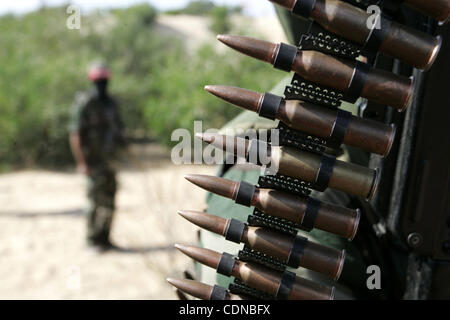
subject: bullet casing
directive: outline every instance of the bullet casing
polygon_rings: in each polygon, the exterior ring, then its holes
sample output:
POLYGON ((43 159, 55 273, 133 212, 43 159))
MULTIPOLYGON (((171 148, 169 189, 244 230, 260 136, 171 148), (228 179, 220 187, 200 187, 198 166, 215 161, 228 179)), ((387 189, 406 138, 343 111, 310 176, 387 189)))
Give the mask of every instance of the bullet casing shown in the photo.
MULTIPOLYGON (((374 28, 386 28, 386 35, 379 48, 379 51, 405 62, 415 67, 422 69, 428 69, 433 63, 439 51, 441 40, 418 30, 403 25, 395 22, 384 24, 377 24, 374 28)), ((316 0, 314 7, 311 13, 311 18, 327 30, 362 46, 364 46, 371 35, 372 23, 376 23, 375 17, 372 14, 365 11, 352 5, 339 0, 316 0)), ((426 10, 434 16, 438 16, 447 19, 449 14, 449 7, 448 0, 438 0, 433 9, 433 1, 413 0, 405 0, 408 4, 423 11, 426 10), (447 12, 446 14, 437 10, 438 6, 441 10, 445 8, 447 12)), ((280 4, 292 10, 296 1, 291 0, 285 1, 272 1, 280 4)))
MULTIPOLYGON (((249 263, 240 261, 236 261, 235 267, 233 269, 233 276, 238 278, 244 282, 248 286, 275 296, 278 290, 281 279, 282 273, 253 263, 249 263)), ((291 291, 287 300, 332 300, 334 297, 334 287, 328 287, 300 277, 296 277, 291 291)))
MULTIPOLYGON (((200 263, 217 270, 227 276, 232 276, 242 281, 248 286, 277 297, 280 286, 283 282, 283 273, 255 263, 243 262, 226 253, 221 254, 215 251, 209 249, 191 246, 187 246, 176 244, 175 247, 188 256, 200 263), (222 263, 226 263, 226 269, 219 270, 222 263)), ((334 298, 334 287, 330 287, 313 282, 294 275, 291 289, 287 292, 283 291, 283 298, 290 300, 330 300, 334 298)), ((285 281, 283 285, 289 285, 285 281)))
MULTIPOLYGON (((370 199, 375 192, 378 181, 378 175, 377 171, 372 169, 339 160, 336 160, 329 183, 329 187, 333 188, 355 195, 370 199)), ((278 169, 278 173, 289 176, 302 179, 302 180, 314 183, 317 178, 322 159, 320 155, 314 153, 287 147, 277 147, 271 146, 271 159, 275 164, 278 169)))
POLYGON ((240 221, 232 219, 227 219, 203 212, 191 211, 179 211, 179 214, 192 223, 208 231, 224 236, 227 240, 239 243, 245 243, 249 248, 277 259, 293 268, 304 267, 329 276, 336 280, 339 278, 345 258, 345 250, 341 251, 308 241, 306 238, 294 236, 288 234, 277 232, 267 228, 253 226, 249 226, 240 221), (232 225, 234 226, 231 233, 229 232, 232 225))
MULTIPOLYGON (((281 261, 287 263, 293 247, 295 236, 287 235, 275 232, 265 228, 249 226, 246 230, 243 235, 242 241, 248 245, 252 249, 264 253, 281 261)), ((308 241, 306 242, 300 262, 300 265, 289 265, 290 267, 297 268, 300 266, 326 275, 337 281, 341 273, 345 257, 345 251, 341 251, 308 241)))
MULTIPOLYGON (((308 204, 308 199, 290 194, 286 192, 270 189, 265 189, 261 188, 256 191, 252 205, 266 213, 301 225, 306 212, 308 204)), ((314 227, 343 237, 352 240, 356 234, 358 228, 360 216, 359 210, 350 209, 322 202, 318 210, 314 227)))
MULTIPOLYGON (((346 61, 315 51, 301 51, 299 50, 291 69, 307 80, 345 92, 347 91, 351 84, 357 63, 354 61, 346 61)), ((413 79, 398 75, 391 72, 373 68, 371 67, 361 93, 361 96, 376 103, 385 104, 402 111, 409 105, 413 94, 413 79)))
POLYGON ((253 112, 257 112, 260 116, 268 118, 272 120, 278 119, 289 127, 321 138, 328 139, 336 142, 335 146, 341 142, 361 149, 370 152, 379 154, 385 156, 389 153, 395 138, 395 125, 391 125, 351 115, 347 112, 340 110, 334 110, 323 106, 300 100, 285 100, 278 96, 268 93, 264 94, 236 87, 219 85, 207 85, 205 90, 225 101, 253 112), (340 128, 344 127, 343 132, 342 140, 339 132, 338 139, 334 139, 336 126, 340 128))
MULTIPOLYGON (((306 132, 315 136, 323 138, 329 138, 333 130, 337 115, 337 111, 327 108, 302 101, 296 100, 288 100, 282 103, 278 112, 280 120, 289 126, 295 129, 306 132)), ((382 123, 375 121, 354 116, 351 116, 347 130, 342 143, 360 148, 366 151, 383 155, 388 155, 395 137, 395 126, 382 123)))
POLYGON ((283 44, 283 45, 241 36, 219 35, 218 39, 230 47, 242 53, 269 63, 285 71, 293 71, 305 79, 312 82, 341 91, 353 98, 361 96, 378 103, 388 105, 399 110, 403 110, 409 105, 413 95, 413 79, 385 71, 372 68, 357 61, 353 61, 336 58, 313 50, 301 50, 294 46, 283 44), (279 54, 281 49, 284 54, 279 54))

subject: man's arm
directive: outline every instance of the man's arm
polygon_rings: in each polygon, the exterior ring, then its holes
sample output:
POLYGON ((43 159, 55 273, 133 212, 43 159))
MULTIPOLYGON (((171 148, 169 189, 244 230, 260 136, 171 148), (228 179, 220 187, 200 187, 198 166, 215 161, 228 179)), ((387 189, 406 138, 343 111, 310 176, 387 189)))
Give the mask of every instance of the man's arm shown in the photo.
POLYGON ((77 171, 78 171, 84 174, 88 174, 89 173, 89 169, 86 162, 84 154, 81 147, 81 142, 80 135, 78 131, 74 131, 70 133, 70 135, 69 140, 71 149, 77 164, 77 171))

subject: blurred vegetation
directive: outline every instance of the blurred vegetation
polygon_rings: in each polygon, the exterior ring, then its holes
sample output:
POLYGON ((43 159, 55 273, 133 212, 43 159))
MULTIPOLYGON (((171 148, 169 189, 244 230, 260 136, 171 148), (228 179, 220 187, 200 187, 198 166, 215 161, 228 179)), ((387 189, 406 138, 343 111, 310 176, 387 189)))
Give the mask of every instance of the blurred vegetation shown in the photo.
POLYGON ((212 11, 216 6, 212 1, 204 0, 193 0, 195 1, 190 1, 184 8, 169 10, 165 13, 172 14, 178 14, 199 15, 207 15, 211 13, 212 11))
POLYGON ((226 33, 230 31, 231 27, 229 19, 232 14, 240 14, 242 11, 242 7, 238 6, 219 6, 215 5, 212 1, 206 0, 196 0, 188 3, 184 8, 166 11, 167 14, 171 14, 175 15, 182 14, 204 16, 209 16, 212 21, 210 27, 211 30, 216 33, 226 33))
POLYGON ((231 27, 230 23, 229 18, 230 13, 227 7, 221 6, 220 7, 216 7, 211 13, 211 17, 212 21, 210 28, 214 33, 219 34, 227 33, 230 31, 231 27))
POLYGON ((183 8, 171 10, 166 11, 165 13, 170 14, 181 14, 196 15, 205 16, 210 15, 218 8, 226 9, 229 14, 236 14, 242 12, 242 7, 238 6, 219 6, 215 5, 212 1, 206 0, 192 0, 183 8))
POLYGON ((229 50, 217 53, 211 45, 202 46, 194 53, 187 53, 182 38, 167 38, 155 24, 157 13, 150 5, 140 5, 125 9, 92 13, 82 18, 81 30, 70 30, 66 28, 67 15, 64 8, 47 8, 19 17, 10 15, 0 17, 0 68, 1 72, 0 81, 0 169, 9 169, 27 166, 42 166, 61 167, 73 162, 69 149, 67 127, 70 116, 70 108, 76 92, 90 88, 85 69, 93 59, 103 58, 109 63, 113 73, 110 91, 119 101, 128 136, 150 136, 158 139, 161 143, 169 145, 172 130, 182 127, 192 130, 194 120, 204 120, 204 130, 208 127, 219 128, 227 121, 240 112, 238 108, 228 105, 204 92, 203 86, 207 84, 229 84, 257 90, 267 90, 279 80, 282 75, 273 71, 269 66, 229 50))

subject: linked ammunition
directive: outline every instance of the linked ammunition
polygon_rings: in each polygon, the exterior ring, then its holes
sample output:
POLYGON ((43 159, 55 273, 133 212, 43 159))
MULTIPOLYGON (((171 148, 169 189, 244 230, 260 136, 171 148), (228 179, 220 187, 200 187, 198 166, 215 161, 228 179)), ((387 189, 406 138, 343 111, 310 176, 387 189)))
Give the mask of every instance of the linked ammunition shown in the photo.
POLYGON ((237 220, 231 219, 226 219, 205 213, 193 211, 178 211, 179 214, 189 221, 204 229, 226 237, 229 240, 239 243, 245 243, 249 248, 277 259, 293 268, 303 267, 326 275, 337 281, 340 277, 345 259, 345 250, 341 251, 312 242, 301 236, 293 236, 276 232, 266 228, 249 226, 237 220))
POLYGON ((226 253, 222 254, 208 249, 190 246, 176 244, 175 247, 188 256, 198 262, 217 270, 221 274, 237 278, 250 287, 262 291, 279 299, 296 300, 332 300, 334 297, 334 287, 330 287, 312 282, 312 281, 299 277, 289 271, 281 272, 256 264, 241 261, 226 253))
POLYGON ((233 294, 224 288, 216 285, 212 286, 196 281, 192 280, 182 280, 178 279, 168 278, 167 281, 172 285, 183 292, 193 296, 202 300, 244 300, 241 296, 233 294))
POLYGON ((339 160, 325 155, 325 156, 310 152, 283 146, 271 146, 259 140, 248 140, 237 137, 229 137, 218 134, 197 134, 196 136, 219 149, 230 152, 228 145, 231 141, 235 147, 232 151, 238 156, 243 156, 250 162, 260 165, 263 158, 265 164, 278 169, 277 173, 300 179, 309 182, 316 184, 320 182, 322 189, 329 187, 343 191, 350 194, 366 198, 371 199, 376 192, 379 180, 379 171, 339 160), (244 154, 240 155, 236 147, 244 146, 244 154), (320 181, 326 181, 326 186, 320 181), (327 178, 323 178, 326 172, 327 178))
POLYGON ((267 214, 290 221, 308 228, 317 228, 343 237, 352 240, 356 234, 358 228, 360 217, 360 209, 355 210, 322 202, 313 198, 297 196, 289 193, 272 189, 260 188, 241 182, 233 181, 219 177, 203 175, 188 175, 184 177, 192 183, 208 191, 233 200, 240 204, 255 207, 267 214))
POLYGON ((294 46, 283 44, 277 44, 247 37, 230 35, 218 35, 217 39, 230 47, 242 53, 269 63, 285 71, 294 71, 306 80, 349 94, 360 96, 377 103, 384 104, 403 111, 410 103, 413 96, 413 79, 398 75, 382 70, 374 68, 356 61, 348 61, 330 56, 316 51, 300 50, 294 46), (357 72, 366 76, 354 77, 357 72), (355 81, 359 81, 364 78, 361 83, 355 85, 355 81))
POLYGON ((280 97, 267 93, 263 94, 235 87, 215 85, 207 85, 205 90, 232 104, 239 106, 271 119, 275 118, 281 121, 291 128, 299 130, 321 138, 331 138, 336 135, 336 129, 339 118, 349 118, 348 123, 342 138, 343 143, 359 148, 366 151, 379 154, 385 156, 389 153, 395 138, 395 125, 390 125, 371 120, 358 117, 307 102, 299 100, 285 100, 280 97))
MULTIPOLYGON (((441 37, 435 37, 390 20, 383 16, 378 22, 372 18, 372 14, 345 2, 338 0, 317 0, 313 1, 281 0, 269 0, 290 10, 294 13, 298 12, 306 18, 311 18, 327 30, 354 42, 360 45, 364 45, 372 47, 376 50, 403 61, 419 69, 427 69, 431 67, 435 60, 439 52, 442 40, 441 37), (369 24, 373 20, 373 26, 369 24), (311 6, 307 7, 310 2, 311 6)), ((422 1, 409 1, 410 4, 427 3, 419 6, 430 9, 434 6, 429 4, 431 1, 422 1)), ((449 1, 436 1, 447 10, 447 16, 448 18, 449 1)))

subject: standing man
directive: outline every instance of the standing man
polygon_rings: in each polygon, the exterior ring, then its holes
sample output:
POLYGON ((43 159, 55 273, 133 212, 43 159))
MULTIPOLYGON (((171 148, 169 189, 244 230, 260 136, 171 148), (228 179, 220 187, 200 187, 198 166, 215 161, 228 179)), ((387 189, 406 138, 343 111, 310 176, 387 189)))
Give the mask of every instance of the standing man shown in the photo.
POLYGON ((94 87, 90 91, 77 94, 75 104, 73 108, 73 116, 70 127, 70 145, 77 164, 77 170, 88 176, 88 193, 89 203, 87 236, 89 245, 97 246, 106 250, 114 247, 110 241, 110 233, 115 207, 115 196, 117 187, 116 180, 116 171, 113 164, 117 158, 119 149, 124 146, 124 140, 122 134, 122 123, 117 105, 113 99, 108 93, 107 88, 110 72, 107 66, 101 62, 95 62, 89 67, 88 76, 94 87))

